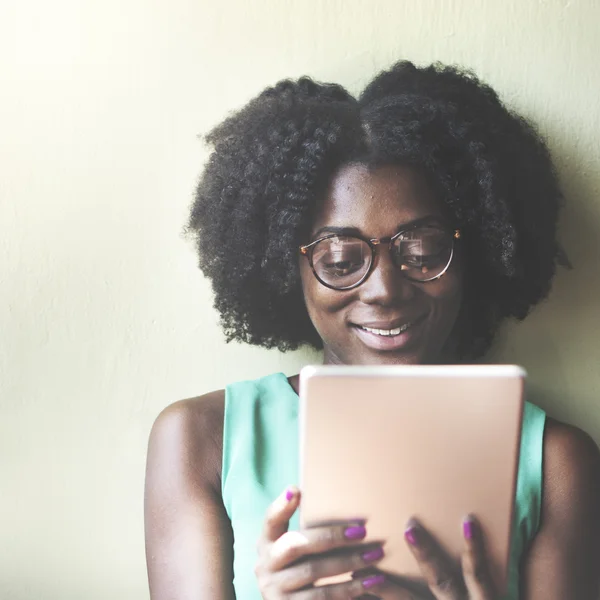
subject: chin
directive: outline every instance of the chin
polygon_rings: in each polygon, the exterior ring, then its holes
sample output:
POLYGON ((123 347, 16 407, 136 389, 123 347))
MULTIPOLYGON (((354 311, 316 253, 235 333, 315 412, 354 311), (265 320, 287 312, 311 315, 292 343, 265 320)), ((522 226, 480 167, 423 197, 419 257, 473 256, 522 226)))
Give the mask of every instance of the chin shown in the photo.
POLYGON ((376 366, 381 365, 385 366, 404 365, 413 365, 426 364, 433 361, 426 360, 426 354, 419 350, 388 352, 378 352, 367 349, 361 348, 354 352, 348 353, 347 349, 343 352, 338 353, 334 355, 330 353, 325 355, 325 364, 376 366))
POLYGON ((368 360, 364 360, 362 364, 381 365, 417 365, 425 363, 419 353, 409 352, 411 353, 383 353, 376 355, 371 355, 368 360))

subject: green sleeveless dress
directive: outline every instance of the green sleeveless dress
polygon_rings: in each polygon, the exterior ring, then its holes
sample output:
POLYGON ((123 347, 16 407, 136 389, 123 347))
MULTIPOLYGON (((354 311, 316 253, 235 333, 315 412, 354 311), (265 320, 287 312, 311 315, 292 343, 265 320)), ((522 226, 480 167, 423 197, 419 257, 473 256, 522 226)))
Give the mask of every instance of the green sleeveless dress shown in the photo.
MULTIPOLYGON (((237 600, 261 600, 254 573, 256 546, 267 507, 288 485, 297 484, 299 475, 298 456, 299 435, 298 428, 299 398, 282 372, 255 380, 236 383, 226 387, 223 441, 222 492, 225 507, 232 524, 234 539, 234 586, 237 600)), ((519 563, 523 552, 538 529, 541 505, 543 440, 545 413, 533 404, 525 403, 516 498, 516 509, 510 560, 508 593, 500 600, 519 600, 519 563)), ((290 524, 291 530, 299 528, 297 512, 290 524)))

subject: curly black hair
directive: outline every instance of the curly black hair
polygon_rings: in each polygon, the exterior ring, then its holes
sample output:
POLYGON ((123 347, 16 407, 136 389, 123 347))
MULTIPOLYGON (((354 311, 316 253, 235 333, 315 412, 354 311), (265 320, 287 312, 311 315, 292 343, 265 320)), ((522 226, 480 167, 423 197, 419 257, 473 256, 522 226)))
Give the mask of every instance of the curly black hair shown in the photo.
POLYGON ((488 349, 500 323, 509 316, 522 320, 535 305, 548 295, 561 250, 556 240, 557 217, 563 198, 546 144, 530 123, 504 106, 495 91, 467 70, 438 63, 422 68, 404 60, 378 74, 357 99, 337 84, 319 84, 307 77, 282 81, 264 91, 206 135, 212 151, 198 183, 187 229, 196 239, 200 268, 211 281, 227 341, 236 340, 284 351, 306 344, 319 348, 322 343, 307 315, 300 283, 298 246, 305 242, 315 204, 340 165, 359 162, 369 165, 403 164, 423 172, 461 231, 465 271, 464 303, 456 327, 455 351, 462 360, 480 357, 488 349))

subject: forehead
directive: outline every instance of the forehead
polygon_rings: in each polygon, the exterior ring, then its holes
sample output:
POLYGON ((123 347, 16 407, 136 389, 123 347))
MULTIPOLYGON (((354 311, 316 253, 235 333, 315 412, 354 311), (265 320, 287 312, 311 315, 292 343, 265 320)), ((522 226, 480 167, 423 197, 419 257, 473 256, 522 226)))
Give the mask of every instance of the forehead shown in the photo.
POLYGON ((313 231, 325 226, 354 227, 371 236, 383 236, 392 234, 403 224, 430 216, 442 219, 442 214, 440 205, 423 176, 409 167, 401 166, 384 166, 372 168, 361 164, 345 165, 338 170, 332 179, 315 216, 313 231))

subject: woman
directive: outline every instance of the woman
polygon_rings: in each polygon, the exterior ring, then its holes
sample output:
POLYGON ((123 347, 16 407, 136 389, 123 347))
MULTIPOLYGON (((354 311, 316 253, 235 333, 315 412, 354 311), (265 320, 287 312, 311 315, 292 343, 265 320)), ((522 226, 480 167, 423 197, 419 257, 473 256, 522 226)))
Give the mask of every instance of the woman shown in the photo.
MULTIPOLYGON (((489 347, 501 322, 508 317, 522 318, 548 294, 560 252, 555 233, 561 194, 545 144, 526 121, 504 108, 494 91, 467 72, 437 64, 423 69, 403 61, 377 76, 357 101, 338 85, 319 85, 306 78, 282 82, 264 92, 209 133, 213 150, 198 186, 189 226, 197 238, 200 266, 212 283, 226 338, 284 351, 306 343, 323 349, 326 364, 409 364, 467 362, 480 358, 489 347)), ((158 417, 150 438, 146 490, 147 552, 152 600, 359 598, 369 594, 388 600, 416 598, 498 600, 488 577, 483 539, 475 518, 464 521, 465 551, 460 568, 447 558, 427 531, 416 522, 408 523, 405 538, 421 567, 429 590, 411 590, 376 570, 384 548, 363 543, 369 523, 352 523, 298 532, 295 512, 301 502, 301 490, 288 486, 297 479, 296 449, 291 441, 296 427, 298 378, 276 374, 171 405, 158 417), (354 580, 321 588, 311 585, 320 578, 353 571, 354 580)), ((507 598, 530 600, 597 599, 600 534, 596 512, 600 502, 600 457, 594 442, 580 430, 546 418, 541 409, 526 405, 507 598)))

